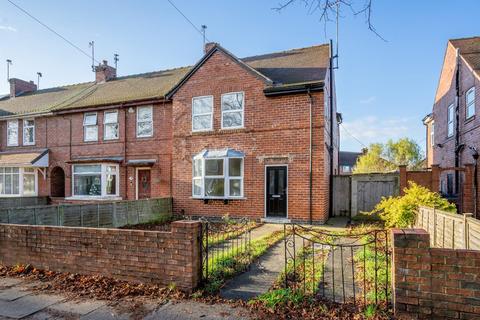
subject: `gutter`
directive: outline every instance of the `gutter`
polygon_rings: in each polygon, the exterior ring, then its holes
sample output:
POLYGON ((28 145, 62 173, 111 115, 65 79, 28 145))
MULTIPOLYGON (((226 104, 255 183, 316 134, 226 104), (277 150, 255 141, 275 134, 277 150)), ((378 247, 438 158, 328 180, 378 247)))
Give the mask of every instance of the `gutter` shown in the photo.
POLYGON ((309 83, 292 85, 280 86, 268 87, 263 90, 266 97, 273 96, 277 96, 281 95, 294 94, 305 93, 310 94, 310 92, 319 92, 324 90, 324 82, 316 82, 314 83, 309 83))

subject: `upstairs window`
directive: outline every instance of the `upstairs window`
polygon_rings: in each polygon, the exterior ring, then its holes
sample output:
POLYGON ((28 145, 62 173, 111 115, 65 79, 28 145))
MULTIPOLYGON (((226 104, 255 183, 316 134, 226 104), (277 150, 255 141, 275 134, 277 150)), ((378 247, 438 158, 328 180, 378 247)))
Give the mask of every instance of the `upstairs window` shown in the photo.
POLYGON ((447 137, 449 137, 453 136, 454 130, 454 114, 455 116, 454 109, 454 105, 452 104, 448 107, 447 120, 447 137))
POLYGON ((84 141, 98 141, 98 132, 97 117, 97 113, 88 113, 84 114, 84 120, 83 124, 84 128, 84 141))
POLYGON ((243 166, 243 153, 228 149, 217 151, 206 151, 194 157, 193 162, 192 193, 193 197, 199 198, 226 199, 243 197, 243 179, 244 175, 243 166))
POLYGON ((468 119, 474 116, 475 114, 475 87, 471 87, 466 93, 466 119, 468 119))
POLYGON ((143 107, 137 107, 137 137, 149 137, 153 136, 153 110, 152 106, 145 106, 143 107))
POLYGON ((18 120, 9 120, 7 124, 7 146, 18 146, 18 120))
POLYGON ((244 124, 244 92, 238 92, 236 93, 231 93, 223 94, 221 98, 222 112, 222 129, 226 129, 243 128, 244 124))
POLYGON ((192 131, 196 132, 201 131, 208 131, 213 129, 213 96, 205 96, 203 97, 194 97, 192 100, 192 131))
POLYGON ((434 140, 435 134, 434 135, 435 129, 435 124, 433 121, 431 125, 430 136, 430 143, 432 147, 435 145, 435 138, 434 140))
POLYGON ((35 143, 35 123, 34 119, 24 119, 23 122, 23 145, 34 145, 35 143))
POLYGON ((118 116, 118 112, 116 111, 106 111, 104 114, 104 140, 114 140, 119 138, 119 131, 118 116))

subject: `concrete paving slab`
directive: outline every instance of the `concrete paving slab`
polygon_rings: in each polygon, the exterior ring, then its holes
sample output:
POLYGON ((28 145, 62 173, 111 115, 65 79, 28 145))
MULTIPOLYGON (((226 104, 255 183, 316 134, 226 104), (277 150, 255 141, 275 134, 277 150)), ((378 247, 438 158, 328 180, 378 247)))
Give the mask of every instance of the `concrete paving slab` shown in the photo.
POLYGON ((130 319, 130 318, 129 314, 123 313, 121 314, 112 308, 107 306, 103 306, 85 315, 80 317, 81 320, 109 320, 113 319, 126 320, 130 319))
POLYGON ((214 320, 247 320, 251 319, 245 309, 241 308, 233 308, 232 306, 221 304, 208 305, 203 303, 191 301, 183 301, 180 303, 168 303, 158 309, 144 318, 144 320, 191 320, 195 319, 214 320))
POLYGON ((57 295, 51 295, 41 294, 39 295, 29 295, 25 296, 13 301, 0 301, 0 316, 18 319, 25 317, 41 310, 49 306, 59 302, 65 298, 57 295))
POLYGON ((0 300, 11 301, 15 300, 24 296, 31 294, 31 292, 26 290, 24 289, 26 288, 18 287, 11 287, 4 289, 0 289, 0 300))
POLYGON ((21 283, 22 281, 21 279, 13 278, 0 278, 0 287, 10 287, 21 283))
POLYGON ((80 315, 85 315, 101 307, 105 306, 105 302, 95 300, 79 301, 71 300, 73 301, 67 301, 50 306, 48 309, 60 312, 77 314, 80 315))

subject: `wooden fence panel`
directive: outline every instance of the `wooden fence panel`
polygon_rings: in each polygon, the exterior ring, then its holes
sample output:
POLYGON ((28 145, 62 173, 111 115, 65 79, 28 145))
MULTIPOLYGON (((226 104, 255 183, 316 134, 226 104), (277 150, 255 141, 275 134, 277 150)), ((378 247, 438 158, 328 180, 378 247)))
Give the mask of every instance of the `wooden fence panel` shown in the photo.
POLYGON ((345 216, 349 217, 351 208, 351 176, 347 175, 342 175, 338 176, 333 176, 333 216, 345 216))
POLYGON ((399 194, 399 173, 388 173, 386 174, 357 174, 351 176, 351 213, 353 217, 359 213, 372 211, 376 205, 380 202, 383 197, 395 196, 399 194))

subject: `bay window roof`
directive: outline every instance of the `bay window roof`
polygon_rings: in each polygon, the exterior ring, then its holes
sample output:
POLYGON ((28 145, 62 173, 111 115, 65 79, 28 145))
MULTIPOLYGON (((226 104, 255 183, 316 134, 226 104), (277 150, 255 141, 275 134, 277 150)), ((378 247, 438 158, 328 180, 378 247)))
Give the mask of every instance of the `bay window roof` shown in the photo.
POLYGON ((243 152, 239 151, 229 148, 224 148, 224 149, 202 150, 201 152, 194 156, 194 159, 205 158, 238 158, 246 156, 243 152))
POLYGON ((46 149, 38 151, 34 152, 12 153, 0 153, 0 166, 7 166, 30 167, 49 167, 49 151, 50 150, 46 149))

